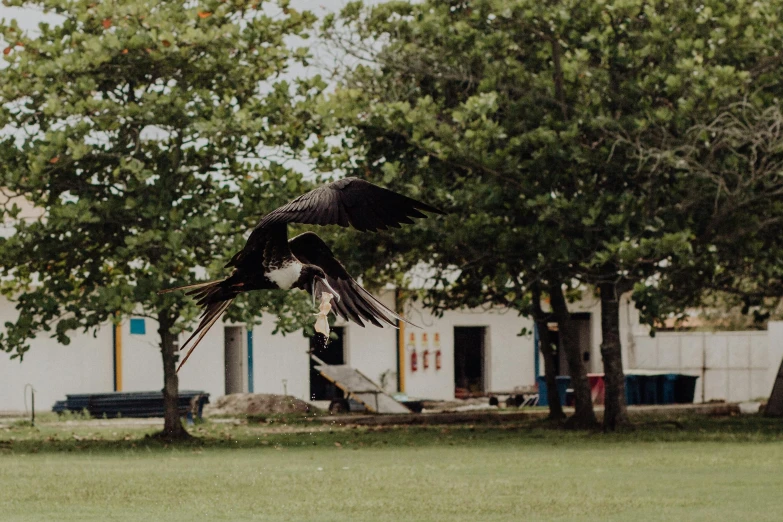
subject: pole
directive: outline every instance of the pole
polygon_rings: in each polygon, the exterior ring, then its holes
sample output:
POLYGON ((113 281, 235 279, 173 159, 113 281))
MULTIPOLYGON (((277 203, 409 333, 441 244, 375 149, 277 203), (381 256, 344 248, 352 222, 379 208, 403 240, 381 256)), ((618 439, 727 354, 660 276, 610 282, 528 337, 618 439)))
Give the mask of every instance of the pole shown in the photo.
POLYGON ((534 351, 533 349, 534 357, 534 373, 535 371, 534 380, 534 384, 538 384, 538 378, 540 374, 540 364, 539 343, 540 343, 538 327, 537 323, 534 322, 534 351))
POLYGON ((253 336, 253 332, 252 328, 247 328, 247 361, 248 393, 254 393, 254 367, 253 336))
POLYGON ((25 409, 27 412, 27 389, 29 388, 31 392, 31 425, 34 426, 35 424, 35 396, 34 398, 35 391, 32 385, 28 383, 24 387, 23 397, 24 399, 25 409))

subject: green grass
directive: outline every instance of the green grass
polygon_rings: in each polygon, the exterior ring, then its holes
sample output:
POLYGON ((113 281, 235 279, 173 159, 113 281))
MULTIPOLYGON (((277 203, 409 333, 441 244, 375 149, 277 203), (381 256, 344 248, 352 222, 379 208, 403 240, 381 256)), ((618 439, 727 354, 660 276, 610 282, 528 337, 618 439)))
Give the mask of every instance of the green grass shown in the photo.
POLYGON ((93 422, 48 422, 34 429, 20 424, 0 429, 0 517, 3 521, 50 520, 168 520, 364 521, 657 520, 780 520, 783 505, 780 490, 783 479, 783 422, 776 420, 743 417, 712 419, 689 417, 679 419, 680 427, 654 419, 635 432, 622 434, 578 433, 553 430, 537 421, 498 426, 343 428, 300 419, 290 424, 279 418, 272 424, 235 426, 208 422, 196 428, 197 441, 172 447, 143 437, 150 430, 97 425, 93 422))

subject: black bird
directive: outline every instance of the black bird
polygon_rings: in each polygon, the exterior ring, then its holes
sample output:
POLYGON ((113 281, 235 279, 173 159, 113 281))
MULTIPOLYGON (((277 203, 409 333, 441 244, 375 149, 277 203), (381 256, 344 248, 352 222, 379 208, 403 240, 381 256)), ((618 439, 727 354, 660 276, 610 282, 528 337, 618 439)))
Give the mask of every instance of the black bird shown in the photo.
POLYGON ((225 279, 164 290, 161 294, 186 288, 204 310, 198 327, 183 345, 182 349, 194 341, 178 368, 182 366, 210 328, 240 293, 262 289, 302 289, 312 294, 315 301, 326 290, 334 295, 333 309, 342 317, 364 327, 364 320, 381 328, 384 324, 396 326, 395 319, 405 320, 385 306, 355 281, 335 257, 329 247, 313 232, 307 232, 288 240, 287 228, 288 223, 351 226, 361 231, 376 231, 413 223, 412 218, 426 218, 422 211, 443 214, 439 209, 357 178, 350 177, 324 185, 301 196, 264 216, 252 232, 244 248, 235 254, 226 266, 234 268, 232 274, 225 279))

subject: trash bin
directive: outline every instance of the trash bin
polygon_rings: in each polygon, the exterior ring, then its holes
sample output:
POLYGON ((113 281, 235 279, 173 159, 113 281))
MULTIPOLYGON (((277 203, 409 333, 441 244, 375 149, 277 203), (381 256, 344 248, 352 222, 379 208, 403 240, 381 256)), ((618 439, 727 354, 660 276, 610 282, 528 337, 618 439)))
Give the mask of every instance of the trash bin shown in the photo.
POLYGON ((641 404, 650 405, 659 403, 659 388, 658 381, 660 376, 656 375, 639 375, 640 382, 641 394, 641 404))
MULTIPOLYGON (((675 404, 677 397, 677 384, 680 374, 668 373, 662 373, 658 374, 651 372, 645 375, 641 374, 628 375, 626 381, 627 392, 626 393, 627 404, 642 404, 646 405, 665 404, 675 404), (638 390, 638 402, 634 402, 633 392, 634 381, 636 381, 638 390)), ((687 389, 687 385, 683 385, 683 394, 687 389)))
MULTIPOLYGON (((560 402, 562 406, 566 404, 566 393, 570 383, 570 376, 557 376, 556 379, 560 402)), ((538 406, 547 406, 549 405, 546 381, 545 376, 538 376, 537 380, 539 395, 538 406)))
POLYGON ((658 375, 657 383, 659 388, 658 399, 658 404, 675 404, 675 387, 678 376, 678 374, 664 374, 659 376, 658 375))
POLYGON ((625 375, 625 392, 626 404, 631 405, 636 405, 641 404, 640 376, 636 375, 625 375))
POLYGON ((695 389, 696 383, 698 376, 687 375, 681 374, 677 374, 674 384, 674 402, 678 404, 694 403, 695 389))

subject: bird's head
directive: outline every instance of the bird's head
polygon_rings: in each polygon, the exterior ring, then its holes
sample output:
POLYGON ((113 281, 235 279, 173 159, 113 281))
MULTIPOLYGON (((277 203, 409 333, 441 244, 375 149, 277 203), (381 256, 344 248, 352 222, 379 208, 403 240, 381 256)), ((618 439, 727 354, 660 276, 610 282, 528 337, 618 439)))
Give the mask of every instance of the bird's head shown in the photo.
POLYGON ((335 300, 340 301, 340 295, 328 284, 324 271, 318 266, 308 264, 303 266, 299 278, 293 286, 300 289, 306 290, 312 294, 314 302, 320 301, 323 292, 328 292, 332 294, 335 300))

